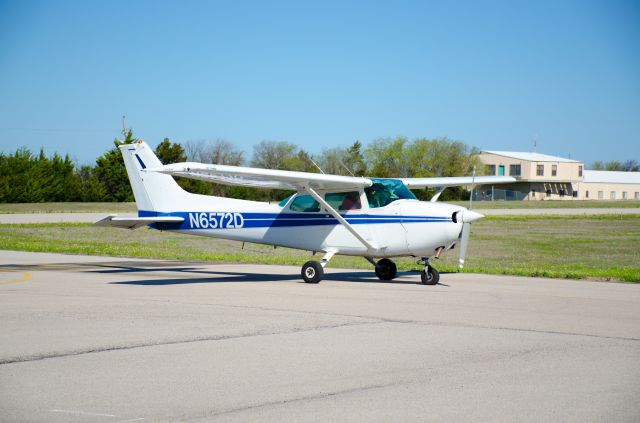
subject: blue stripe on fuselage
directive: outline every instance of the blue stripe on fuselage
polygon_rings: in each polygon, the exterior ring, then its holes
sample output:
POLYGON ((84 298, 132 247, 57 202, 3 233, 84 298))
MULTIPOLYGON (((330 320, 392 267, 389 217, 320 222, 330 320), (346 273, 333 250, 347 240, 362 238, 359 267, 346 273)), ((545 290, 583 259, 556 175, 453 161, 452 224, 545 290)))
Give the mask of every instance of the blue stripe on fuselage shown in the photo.
MULTIPOLYGON (((183 217, 184 221, 180 223, 160 223, 153 225, 161 229, 223 229, 285 227, 317 226, 336 225, 340 224, 332 215, 324 213, 266 213, 244 212, 173 212, 169 213, 148 211, 139 211, 139 217, 171 216, 183 217), (207 224, 202 225, 203 219, 207 224), (238 214, 240 218, 235 217, 238 214)), ((367 224, 418 223, 452 222, 452 217, 430 216, 410 216, 355 214, 344 214, 343 217, 352 225, 367 224)))

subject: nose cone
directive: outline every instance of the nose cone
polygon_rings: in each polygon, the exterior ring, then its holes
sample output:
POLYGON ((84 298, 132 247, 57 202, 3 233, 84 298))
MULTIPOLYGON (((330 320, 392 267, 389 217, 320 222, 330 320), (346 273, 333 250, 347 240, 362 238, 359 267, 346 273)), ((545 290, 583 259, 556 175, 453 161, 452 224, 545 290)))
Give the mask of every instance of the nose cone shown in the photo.
POLYGON ((463 215, 463 222, 466 223, 472 223, 484 217, 485 216, 481 214, 470 210, 464 210, 463 215))

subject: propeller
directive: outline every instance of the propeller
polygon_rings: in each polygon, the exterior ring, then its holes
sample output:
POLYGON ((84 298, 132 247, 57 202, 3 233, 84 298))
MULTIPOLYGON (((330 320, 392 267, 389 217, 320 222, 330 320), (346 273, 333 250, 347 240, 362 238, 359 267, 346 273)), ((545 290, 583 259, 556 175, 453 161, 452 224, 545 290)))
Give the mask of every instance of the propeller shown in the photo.
POLYGON ((467 251, 469 237, 472 223, 484 217, 485 216, 481 214, 470 210, 463 210, 462 213, 462 223, 463 221, 462 231, 460 237, 461 238, 460 245, 460 252, 458 268, 461 269, 463 268, 467 251))
POLYGON ((474 165, 473 171, 469 202, 469 209, 462 211, 462 223, 463 221, 462 231, 460 235, 461 240, 460 245, 460 253, 458 266, 459 270, 463 268, 467 251, 469 237, 471 229, 471 224, 484 216, 482 214, 471 211, 472 205, 473 191, 475 182, 476 169, 474 165))

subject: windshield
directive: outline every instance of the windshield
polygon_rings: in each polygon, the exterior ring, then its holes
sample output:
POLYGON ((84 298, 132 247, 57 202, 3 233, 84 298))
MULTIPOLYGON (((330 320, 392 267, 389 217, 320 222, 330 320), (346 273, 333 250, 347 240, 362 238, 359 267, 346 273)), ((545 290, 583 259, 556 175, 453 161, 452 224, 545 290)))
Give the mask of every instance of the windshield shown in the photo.
POLYGON ((370 208, 383 207, 399 199, 416 199, 415 195, 404 185, 402 181, 395 179, 372 178, 373 184, 372 186, 365 189, 370 208))
POLYGON ((278 204, 280 207, 284 207, 289 201, 294 194, 288 196, 287 197, 278 203, 278 204))

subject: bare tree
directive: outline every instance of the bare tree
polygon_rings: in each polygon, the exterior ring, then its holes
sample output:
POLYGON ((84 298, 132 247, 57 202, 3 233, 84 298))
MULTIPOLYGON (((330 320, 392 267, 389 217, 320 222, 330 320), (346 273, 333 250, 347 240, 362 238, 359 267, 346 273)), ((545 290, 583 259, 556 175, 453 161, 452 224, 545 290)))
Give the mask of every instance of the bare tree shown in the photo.
POLYGON ((244 151, 239 150, 232 142, 219 138, 213 141, 207 141, 203 140, 195 141, 189 141, 184 145, 188 160, 207 163, 230 165, 238 166, 244 164, 244 151))

